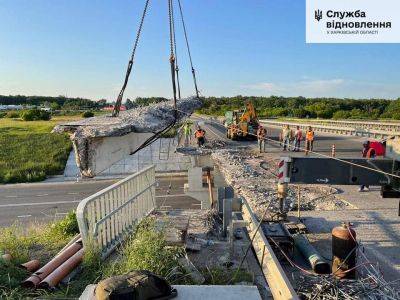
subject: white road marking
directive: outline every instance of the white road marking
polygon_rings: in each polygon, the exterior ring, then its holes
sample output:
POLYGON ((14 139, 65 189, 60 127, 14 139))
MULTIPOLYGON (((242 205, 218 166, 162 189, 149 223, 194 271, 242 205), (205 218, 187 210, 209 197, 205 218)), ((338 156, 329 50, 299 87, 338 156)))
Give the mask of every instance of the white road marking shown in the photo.
POLYGON ((5 196, 5 198, 16 198, 19 196, 10 195, 9 196, 5 196))
POLYGON ((33 216, 31 215, 21 215, 16 217, 20 218, 25 218, 33 216))
MULTIPOLYGON (((63 204, 78 203, 81 201, 79 200, 74 200, 72 201, 62 201, 46 202, 42 202, 24 203, 8 204, 4 204, 0 205, 0 208, 15 207, 34 206, 41 206, 59 204, 63 204)), ((162 195, 156 196, 156 198, 160 198, 169 197, 167 198, 176 197, 185 197, 188 195, 184 194, 178 194, 176 195, 162 195)))
POLYGON ((170 197, 168 198, 175 197, 184 197, 189 195, 183 194, 177 194, 175 195, 160 195, 155 197, 157 198, 161 198, 170 197))
POLYGON ((80 193, 76 192, 69 192, 66 194, 71 195, 77 195, 80 193))
POLYGON ((37 194, 39 195, 35 195, 38 197, 48 196, 50 194, 37 194))
POLYGON ((77 203, 81 202, 78 200, 74 201, 65 201, 47 202, 42 202, 26 203, 10 204, 6 204, 0 205, 0 208, 7 207, 15 207, 32 206, 48 205, 59 204, 77 203))

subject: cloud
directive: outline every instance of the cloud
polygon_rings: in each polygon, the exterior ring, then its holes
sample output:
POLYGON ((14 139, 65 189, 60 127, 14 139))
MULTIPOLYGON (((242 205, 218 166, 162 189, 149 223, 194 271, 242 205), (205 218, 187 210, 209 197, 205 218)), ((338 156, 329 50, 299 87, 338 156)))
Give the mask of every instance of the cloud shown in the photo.
POLYGON ((239 93, 263 96, 273 95, 282 96, 326 97, 351 98, 375 98, 396 99, 400 97, 400 85, 391 83, 371 81, 367 81, 347 80, 339 78, 327 79, 314 79, 303 76, 301 80, 293 82, 261 82, 253 84, 242 85, 239 93))
POLYGON ((267 92, 272 94, 289 95, 302 95, 306 96, 320 94, 329 94, 333 92, 345 84, 345 80, 341 79, 331 79, 329 80, 302 80, 297 82, 289 83, 282 83, 264 82, 253 84, 243 86, 244 89, 262 91, 267 92))

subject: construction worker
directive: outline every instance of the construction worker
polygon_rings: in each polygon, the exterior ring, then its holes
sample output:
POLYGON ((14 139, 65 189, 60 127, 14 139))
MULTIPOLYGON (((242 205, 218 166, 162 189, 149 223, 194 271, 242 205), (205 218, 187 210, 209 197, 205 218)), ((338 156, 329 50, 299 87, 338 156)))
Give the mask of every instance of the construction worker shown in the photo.
POLYGON ((184 138, 184 143, 185 147, 188 147, 191 141, 192 131, 191 124, 188 122, 186 122, 183 128, 184 138))
MULTIPOLYGON (((376 153, 375 149, 370 146, 370 142, 369 141, 365 141, 363 144, 362 156, 365 158, 370 159, 375 158, 376 154, 376 153)), ((360 185, 359 190, 359 192, 368 191, 369 191, 369 185, 360 185)))
POLYGON ((314 131, 313 131, 311 126, 309 126, 307 131, 306 134, 306 149, 305 154, 308 155, 309 151, 313 151, 313 147, 314 139, 315 136, 314 131))
POLYGON ((266 147, 265 147, 266 129, 261 125, 259 125, 257 132, 257 136, 259 149, 260 153, 265 152, 266 147))
POLYGON ((199 126, 198 126, 196 131, 194 135, 197 140, 197 143, 199 148, 203 146, 205 142, 205 131, 199 126))
POLYGON ((282 130, 282 134, 281 136, 283 144, 283 151, 289 150, 290 152, 290 142, 292 138, 293 134, 291 129, 290 129, 289 125, 286 125, 282 130))
POLYGON ((296 126, 296 129, 294 135, 294 148, 293 150, 294 152, 298 152, 300 150, 300 146, 303 135, 302 137, 302 131, 299 126, 296 126))

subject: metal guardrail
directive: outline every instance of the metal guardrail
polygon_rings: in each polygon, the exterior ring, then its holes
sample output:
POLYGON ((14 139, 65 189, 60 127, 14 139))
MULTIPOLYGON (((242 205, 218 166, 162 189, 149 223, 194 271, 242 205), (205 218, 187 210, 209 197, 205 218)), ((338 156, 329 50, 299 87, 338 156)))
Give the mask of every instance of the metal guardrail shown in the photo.
POLYGON ((282 126, 286 125, 293 126, 298 126, 302 129, 307 129, 310 125, 316 131, 320 132, 333 133, 337 134, 357 136, 364 137, 368 137, 379 138, 384 139, 393 136, 400 136, 400 132, 396 132, 377 130, 365 130, 356 128, 332 126, 316 125, 312 122, 308 123, 296 122, 289 122, 270 120, 260 120, 261 123, 270 125, 275 126, 282 126))
MULTIPOLYGON (((333 120, 309 119, 306 123, 320 125, 337 126, 355 128, 371 129, 375 130, 390 131, 400 131, 400 122, 388 122, 368 121, 346 120, 333 120)), ((288 119, 287 122, 299 122, 295 118, 294 120, 288 119)), ((305 123, 305 122, 300 121, 300 123, 305 123)))
POLYGON ((134 228, 134 227, 156 207, 155 196, 155 166, 152 165, 88 197, 80 202, 77 208, 77 219, 84 246, 92 242, 101 249, 102 255, 104 257, 108 256, 114 249, 134 228))

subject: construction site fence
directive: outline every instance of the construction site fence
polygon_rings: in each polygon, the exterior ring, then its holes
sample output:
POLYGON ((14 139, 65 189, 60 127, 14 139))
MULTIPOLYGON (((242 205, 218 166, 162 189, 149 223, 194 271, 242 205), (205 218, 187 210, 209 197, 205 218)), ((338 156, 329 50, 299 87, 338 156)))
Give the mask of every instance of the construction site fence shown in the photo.
POLYGON ((276 126, 281 127, 287 125, 291 126, 292 128, 298 126, 305 131, 311 125, 314 131, 337 134, 355 136, 366 137, 370 137, 378 139, 385 139, 394 136, 400 136, 400 131, 395 132, 379 130, 358 128, 354 128, 339 126, 340 124, 333 126, 317 125, 312 122, 300 122, 269 120, 261 120, 260 122, 265 125, 276 126))
POLYGON ((84 246, 93 245, 100 249, 103 258, 109 255, 133 230, 137 224, 154 210, 156 205, 155 190, 156 183, 155 174, 155 166, 152 165, 88 197, 80 202, 77 208, 77 219, 84 246))

